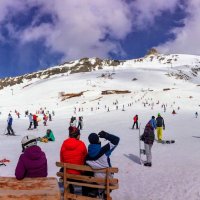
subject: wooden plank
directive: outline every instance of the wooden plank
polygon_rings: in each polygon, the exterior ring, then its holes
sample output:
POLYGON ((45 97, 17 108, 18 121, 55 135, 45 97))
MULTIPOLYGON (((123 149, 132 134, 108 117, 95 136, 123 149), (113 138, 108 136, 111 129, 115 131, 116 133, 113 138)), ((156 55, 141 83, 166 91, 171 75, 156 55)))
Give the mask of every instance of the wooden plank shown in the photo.
MULTIPOLYGON (((66 163, 56 162, 56 166, 61 167, 67 166, 66 167, 66 168, 71 169, 73 169, 83 171, 98 172, 102 172, 106 173, 106 169, 108 168, 94 169, 89 166, 83 165, 78 165, 66 163)), ((111 167, 113 168, 109 168, 109 172, 112 173, 118 173, 118 168, 111 167)))
POLYGON ((68 196, 70 199, 77 200, 101 200, 99 198, 95 198, 78 195, 74 194, 69 193, 71 194, 68 194, 68 196))
MULTIPOLYGON (((91 176, 82 175, 68 174, 66 176, 71 179, 85 182, 91 182, 100 184, 104 183, 104 184, 106 183, 106 179, 104 178, 95 177, 91 176)), ((118 179, 109 177, 110 184, 116 184, 118 183, 118 179)), ((57 172, 57 176, 59 177, 63 177, 64 175, 65 174, 61 172, 57 172)))
POLYGON ((60 200, 60 191, 58 186, 57 179, 53 177, 39 178, 26 178, 22 180, 17 180, 16 178, 12 177, 0 177, 0 199, 3 200, 12 200, 16 199, 25 200, 35 200, 39 199, 42 200, 60 200))
MULTIPOLYGON (((68 184, 74 184, 72 185, 82 186, 94 188, 102 189, 106 189, 106 186, 104 185, 99 185, 84 183, 72 181, 67 181, 68 184)), ((113 185, 109 187, 111 190, 118 189, 118 184, 114 185, 113 185)))

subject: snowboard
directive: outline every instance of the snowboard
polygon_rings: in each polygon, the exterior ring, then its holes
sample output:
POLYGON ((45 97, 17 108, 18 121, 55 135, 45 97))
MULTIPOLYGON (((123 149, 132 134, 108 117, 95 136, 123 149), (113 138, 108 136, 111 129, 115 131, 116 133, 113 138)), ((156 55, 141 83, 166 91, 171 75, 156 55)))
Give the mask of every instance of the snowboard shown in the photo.
POLYGON ((144 163, 144 161, 142 159, 142 155, 145 155, 145 149, 142 149, 142 147, 141 142, 142 144, 140 131, 141 122, 139 125, 139 130, 138 128, 139 132, 139 154, 140 164, 143 165, 144 163))
POLYGON ((163 140, 159 141, 157 140, 158 143, 165 144, 171 144, 175 143, 175 140, 163 140))

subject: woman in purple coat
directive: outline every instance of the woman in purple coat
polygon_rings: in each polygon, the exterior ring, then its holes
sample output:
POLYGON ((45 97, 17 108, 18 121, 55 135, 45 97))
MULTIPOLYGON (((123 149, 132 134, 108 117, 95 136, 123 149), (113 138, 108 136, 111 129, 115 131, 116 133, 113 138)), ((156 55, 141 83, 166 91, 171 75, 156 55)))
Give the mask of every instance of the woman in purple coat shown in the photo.
POLYGON ((23 138, 21 142, 22 144, 22 152, 23 152, 19 158, 18 163, 15 170, 15 175, 18 180, 20 180, 26 177, 34 178, 35 177, 47 177, 47 161, 45 153, 43 152, 39 146, 37 146, 37 140, 35 136, 29 135, 24 137, 23 138))

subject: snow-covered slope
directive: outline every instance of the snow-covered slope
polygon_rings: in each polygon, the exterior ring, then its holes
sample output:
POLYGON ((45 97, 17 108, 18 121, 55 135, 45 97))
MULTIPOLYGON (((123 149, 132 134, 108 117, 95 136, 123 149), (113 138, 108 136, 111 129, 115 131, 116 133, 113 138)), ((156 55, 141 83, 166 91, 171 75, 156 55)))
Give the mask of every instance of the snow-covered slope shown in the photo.
MULTIPOLYGON (((19 83, 4 87, 0 92, 0 129, 3 134, 6 127, 6 118, 10 111, 14 118, 13 129, 21 136, 15 137, 0 136, 0 159, 5 157, 12 161, 5 167, 0 167, 0 176, 13 176, 16 164, 21 151, 20 141, 25 134, 33 134, 37 136, 43 136, 47 128, 52 128, 56 138, 55 143, 39 144, 45 152, 48 158, 48 164, 49 176, 55 176, 56 172, 55 162, 59 159, 59 152, 61 144, 66 137, 70 116, 84 116, 84 127, 81 133, 81 139, 88 145, 87 137, 89 133, 104 130, 117 135, 121 138, 119 145, 113 153, 111 160, 114 166, 119 166, 119 180, 120 188, 112 194, 114 200, 130 200, 134 199, 141 200, 175 200, 191 200, 200 199, 200 193, 199 184, 200 180, 199 141, 199 118, 194 118, 194 113, 200 109, 200 76, 198 72, 200 68, 200 57, 189 55, 165 55, 155 54, 138 59, 126 61, 112 61, 116 64, 103 61, 96 65, 97 58, 87 59, 87 63, 96 66, 87 72, 70 71, 48 75, 48 77, 40 75, 25 75, 30 78, 21 77, 19 83), (153 164, 152 168, 146 168, 138 164, 138 131, 131 129, 134 114, 138 114, 142 132, 145 125, 152 115, 156 116, 158 112, 164 117, 166 125, 164 139, 175 139, 177 143, 169 145, 153 144, 153 164), (50 111, 54 110, 56 114, 52 122, 48 122, 48 127, 44 127, 40 121, 38 130, 27 131, 28 123, 28 118, 23 116, 26 109, 33 113, 42 108, 50 111), (114 93, 117 91, 122 94, 112 94, 103 95, 102 91, 110 90, 114 93), (21 118, 17 119, 14 113, 15 109, 21 113, 21 118), (66 97, 79 93, 76 97, 66 99, 66 97), (171 113, 173 109, 178 113, 174 117, 171 113), (162 104, 167 105, 167 111, 163 110, 162 104), (114 104, 118 100, 118 110, 114 104)), ((45 70, 49 72, 53 69, 62 69, 67 66, 70 70, 72 66, 82 64, 86 67, 84 59, 45 70)), ((19 77, 15 77, 16 82, 19 77)))

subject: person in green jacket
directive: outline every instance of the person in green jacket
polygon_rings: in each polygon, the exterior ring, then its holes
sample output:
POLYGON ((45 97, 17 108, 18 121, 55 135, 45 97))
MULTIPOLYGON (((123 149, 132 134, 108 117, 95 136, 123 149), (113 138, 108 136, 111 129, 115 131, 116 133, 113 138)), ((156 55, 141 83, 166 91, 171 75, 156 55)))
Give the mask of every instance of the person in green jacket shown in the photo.
POLYGON ((53 133, 51 129, 47 129, 46 135, 42 138, 49 140, 47 141, 55 141, 55 138, 53 133))

